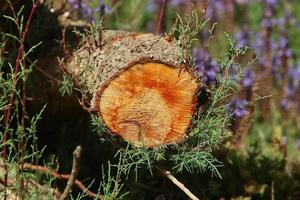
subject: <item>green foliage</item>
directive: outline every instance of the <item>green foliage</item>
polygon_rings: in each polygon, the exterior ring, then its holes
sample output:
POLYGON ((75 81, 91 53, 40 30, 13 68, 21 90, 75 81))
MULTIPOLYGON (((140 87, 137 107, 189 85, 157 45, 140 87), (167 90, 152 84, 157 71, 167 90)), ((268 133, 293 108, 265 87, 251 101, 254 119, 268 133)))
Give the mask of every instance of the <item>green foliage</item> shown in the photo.
POLYGON ((42 115, 46 107, 46 104, 41 110, 41 111, 31 118, 29 123, 28 127, 26 127, 25 135, 22 137, 26 138, 25 142, 25 146, 29 146, 27 144, 31 141, 29 140, 33 141, 31 145, 30 144, 31 150, 31 152, 29 152, 24 156, 24 160, 27 159, 31 159, 31 162, 34 163, 34 162, 36 163, 41 159, 43 151, 44 151, 45 147, 40 150, 39 150, 37 142, 38 139, 36 133, 37 135, 37 126, 40 119, 41 121, 42 115))
POLYGON ((99 138, 101 142, 105 142, 105 139, 103 138, 105 133, 108 132, 108 131, 105 126, 103 122, 101 121, 99 117, 95 115, 91 115, 91 119, 90 121, 92 132, 92 133, 97 134, 95 135, 99 138))
POLYGON ((153 157, 152 151, 148 149, 143 147, 137 148, 133 147, 131 148, 129 144, 125 149, 121 149, 116 153, 115 157, 119 157, 120 161, 119 166, 121 166, 121 172, 126 175, 127 179, 130 172, 134 171, 137 179, 137 177, 138 169, 146 167, 152 174, 152 170, 151 172, 153 161, 154 161, 152 155, 153 157))
POLYGON ((227 179, 228 182, 236 182, 235 189, 233 186, 225 185, 222 187, 224 191, 231 193, 236 192, 237 195, 245 196, 247 195, 256 196, 262 199, 271 199, 272 192, 277 199, 291 199, 293 190, 299 187, 299 181, 294 180, 297 178, 290 175, 292 174, 282 172, 286 166, 286 161, 277 150, 273 151, 271 154, 267 154, 258 141, 252 140, 244 154, 236 151, 230 151, 228 154, 224 165, 227 166, 227 170, 222 172, 222 176, 227 179))
MULTIPOLYGON (((0 76, 0 94, 1 92, 0 99, 0 112, 2 112, 8 108, 8 97, 11 92, 12 92, 14 88, 13 89, 12 79, 8 79, 8 80, 4 78, 3 69, 3 62, 4 61, 0 60, 1 61, 0 66, 0 71, 1 69, 0 76)), ((1 55, 0 58, 1 60, 1 55)))
MULTIPOLYGON (((103 25, 103 19, 101 18, 97 18, 94 24, 93 24, 88 32, 88 35, 90 35, 94 41, 98 41, 101 42, 102 33, 103 25)), ((101 45, 101 44, 102 43, 98 44, 101 45)))
POLYGON ((223 165, 215 158, 211 154, 213 150, 219 147, 227 136, 227 129, 230 122, 231 116, 227 113, 225 103, 226 105, 226 98, 234 91, 234 87, 241 76, 242 69, 239 69, 235 80, 231 79, 229 71, 230 71, 232 66, 237 65, 233 62, 235 57, 244 54, 246 49, 236 48, 233 41, 228 36, 228 41, 229 47, 228 52, 225 58, 219 60, 219 65, 222 72, 218 77, 217 82, 210 90, 211 93, 209 105, 205 113, 199 110, 198 114, 193 121, 194 127, 190 132, 189 136, 184 144, 176 148, 178 150, 177 154, 172 155, 171 159, 175 164, 174 169, 180 173, 184 171, 187 171, 191 173, 199 172, 204 173, 208 171, 211 172, 212 176, 216 176, 222 178, 217 168, 223 165))
POLYGON ((180 173, 184 171, 186 171, 190 173, 203 173, 210 172, 212 177, 215 177, 222 178, 217 168, 223 166, 222 163, 215 158, 209 153, 204 151, 192 150, 193 151, 189 150, 186 151, 185 149, 181 148, 179 153, 171 156, 171 160, 174 161, 175 164, 173 168, 176 172, 180 173))
POLYGON ((147 19, 151 18, 151 16, 149 16, 149 12, 147 15, 147 6, 148 2, 144 0, 132 0, 130 1, 118 1, 114 7, 112 7, 113 11, 112 16, 113 21, 112 19, 109 23, 106 23, 107 27, 111 29, 129 30, 136 31, 140 31, 141 27, 145 27, 147 22, 147 19))
POLYGON ((168 35, 172 36, 176 39, 176 43, 180 46, 182 50, 181 55, 182 63, 187 65, 191 65, 193 60, 191 55, 192 43, 196 40, 199 33, 201 31, 208 21, 209 20, 201 19, 200 21, 197 11, 193 10, 191 15, 186 14, 184 17, 177 15, 177 19, 171 30, 168 34, 168 35))
POLYGON ((231 117, 226 111, 226 106, 223 105, 226 104, 226 100, 234 91, 235 86, 241 78, 242 71, 240 67, 238 67, 238 71, 234 79, 231 78, 230 72, 231 68, 235 65, 240 66, 234 62, 235 57, 241 55, 245 53, 246 49, 242 48, 236 48, 232 40, 233 39, 228 38, 229 48, 227 54, 225 58, 219 60, 219 66, 221 73, 218 75, 216 84, 212 86, 211 91, 210 103, 206 112, 199 115, 195 120, 196 125, 194 130, 192 130, 193 138, 199 138, 201 146, 209 145, 208 147, 212 148, 219 144, 224 137, 226 133, 226 129, 229 123, 231 117))
POLYGON ((125 198, 128 193, 122 193, 123 184, 119 183, 121 182, 122 168, 119 164, 117 167, 117 171, 115 177, 111 174, 113 173, 111 172, 114 165, 111 165, 109 161, 108 163, 108 168, 106 171, 103 166, 102 169, 102 179, 101 184, 99 190, 103 192, 104 200, 118 199, 120 200, 125 198))
POLYGON ((73 91, 74 85, 73 80, 68 75, 64 74, 63 77, 63 79, 61 87, 60 86, 59 91, 62 95, 63 96, 67 95, 71 95, 73 91))
MULTIPOLYGON (((7 166, 7 174, 9 179, 10 187, 4 188, 14 191, 13 194, 24 199, 36 199, 42 197, 51 196, 53 191, 50 190, 42 192, 38 187, 33 187, 31 182, 36 182, 40 176, 37 172, 33 173, 20 170, 20 166, 24 164, 25 161, 30 161, 33 163, 37 163, 41 161, 41 156, 44 149, 38 148, 37 141, 37 125, 42 116, 45 106, 37 114, 29 116, 26 110, 24 99, 26 102, 26 94, 24 90, 27 78, 31 72, 37 61, 30 62, 30 64, 27 63, 28 56, 34 52, 41 43, 40 42, 25 49, 24 46, 24 38, 22 39, 24 33, 25 23, 23 14, 24 10, 24 6, 22 6, 15 16, 2 16, 16 26, 18 33, 18 37, 9 33, 5 33, 1 32, 0 49, 0 120, 0 138, 1 160, 4 160, 2 156, 5 156, 6 162, 1 164, 1 172, 3 172, 3 165, 7 166), (17 48, 22 52, 18 58, 13 51, 6 52, 7 45, 11 45, 12 44, 17 44, 17 48), (15 66, 11 63, 15 63, 19 64, 19 71, 16 71, 15 66), (7 155, 4 155, 4 143, 6 146, 7 155), (25 186, 24 181, 26 178, 30 183, 25 186), (5 133, 7 135, 5 143, 5 133), (18 47, 22 45, 22 49, 18 47)), ((0 198, 2 199, 4 194, 1 190, 0 198)), ((53 179, 49 179, 47 183, 51 183, 53 179)))
POLYGON ((87 44, 88 43, 89 44, 88 48, 92 48, 95 46, 100 48, 102 44, 102 39, 103 23, 103 19, 101 18, 97 18, 95 22, 93 23, 88 27, 86 27, 84 31, 82 31, 74 30, 74 33, 78 35, 84 41, 88 40, 87 44))

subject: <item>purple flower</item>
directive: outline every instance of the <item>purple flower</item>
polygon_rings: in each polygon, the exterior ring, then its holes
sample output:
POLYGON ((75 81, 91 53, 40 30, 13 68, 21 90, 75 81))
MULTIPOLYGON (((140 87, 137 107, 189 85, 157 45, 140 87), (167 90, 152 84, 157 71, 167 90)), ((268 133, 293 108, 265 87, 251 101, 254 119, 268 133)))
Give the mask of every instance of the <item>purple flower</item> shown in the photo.
POLYGON ((67 0, 67 2, 71 7, 72 10, 75 11, 79 10, 82 17, 86 19, 91 22, 95 20, 95 14, 99 13, 103 15, 105 13, 111 13, 112 11, 104 2, 103 0, 99 0, 98 6, 94 8, 91 7, 88 2, 86 3, 85 1, 79 0, 67 0))
POLYGON ((67 0, 67 2, 71 7, 73 10, 77 10, 79 8, 80 2, 81 1, 75 0, 67 0))
POLYGON ((263 51, 264 43, 263 35, 260 33, 254 33, 250 35, 254 36, 251 38, 252 40, 250 47, 255 50, 256 55, 261 56, 263 55, 263 51))
POLYGON ((211 81, 215 81, 216 77, 217 77, 217 73, 215 68, 212 64, 206 72, 207 79, 211 81))
POLYGON ((289 22, 286 17, 281 17, 279 18, 274 20, 277 20, 273 23, 277 25, 277 27, 282 28, 280 27, 285 27, 285 25, 289 23, 289 22))
POLYGON ((298 138, 295 143, 295 146, 297 150, 300 150, 300 138, 298 138))
POLYGON ((289 83, 284 89, 286 96, 291 100, 292 100, 295 92, 295 89, 292 84, 289 83))
POLYGON ((182 6, 188 2, 185 0, 170 0, 170 5, 175 7, 176 6, 182 6))
POLYGON ((150 1, 150 2, 147 7, 146 9, 150 12, 153 12, 158 9, 158 2, 156 1, 150 1))
POLYGON ((280 105, 283 110, 289 110, 291 107, 290 101, 286 98, 285 98, 281 100, 280 105))
POLYGON ((217 72, 216 63, 212 62, 214 61, 210 61, 206 63, 208 64, 207 65, 203 63, 202 62, 199 66, 198 64, 198 71, 201 75, 202 73, 202 78, 203 82, 207 84, 207 85, 214 84, 216 80, 217 76, 217 72))
POLYGON ((289 42, 286 36, 285 35, 281 35, 279 42, 279 47, 282 48, 288 48, 289 44, 289 42))
POLYGON ((112 13, 112 9, 102 0, 99 0, 99 4, 102 11, 103 9, 104 13, 111 14, 112 13))
POLYGON ((198 66, 197 71, 202 77, 203 82, 208 85, 216 83, 215 82, 217 77, 218 69, 219 68, 217 62, 211 58, 209 54, 205 50, 201 49, 194 49, 193 51, 193 55, 195 59, 195 61, 197 65, 198 66))
POLYGON ((261 23, 261 26, 264 28, 268 29, 272 28, 273 24, 274 26, 275 21, 270 18, 264 18, 261 23))
POLYGON ((237 80, 237 75, 239 71, 239 66, 240 68, 239 64, 234 63, 234 65, 233 63, 229 69, 229 79, 236 82, 237 80))
POLYGON ((217 21, 219 17, 219 15, 223 14, 225 11, 225 5, 223 1, 221 0, 215 0, 213 1, 209 1, 208 6, 207 4, 206 12, 205 14, 206 18, 211 19, 213 21, 217 21))
POLYGON ((286 35, 281 35, 279 42, 279 56, 281 57, 285 56, 284 57, 290 58, 292 55, 291 49, 289 47, 289 41, 286 35))
POLYGON ((300 61, 298 61, 297 65, 290 69, 288 75, 289 73, 290 87, 295 88, 296 88, 300 87, 300 61))
POLYGON ((284 90, 284 99, 282 99, 281 103, 281 107, 286 110, 289 110, 297 107, 297 100, 299 93, 298 91, 300 90, 300 64, 298 60, 298 64, 289 70, 288 75, 288 83, 285 85, 284 90))
POLYGON ((266 4, 270 4, 269 5, 274 7, 277 6, 278 0, 265 0, 266 4))
POLYGON ((242 84, 244 88, 248 89, 252 87, 255 79, 254 74, 250 69, 247 69, 245 72, 245 76, 243 80, 242 79, 242 84))
POLYGON ((224 0, 214 0, 216 1, 212 1, 210 2, 215 3, 215 7, 217 12, 222 13, 226 12, 225 11, 225 5, 229 5, 229 3, 226 4, 222 1, 224 0))
POLYGON ((230 100, 230 101, 226 106, 226 108, 227 112, 235 118, 241 118, 246 114, 248 103, 246 100, 238 98, 234 98, 230 100))
POLYGON ((250 42, 249 39, 250 39, 249 35, 250 35, 248 26, 246 25, 244 25, 240 31, 236 34, 236 39, 237 45, 236 43, 237 48, 241 48, 245 46, 250 46, 250 42))
POLYGON ((279 56, 274 56, 272 60, 272 70, 273 76, 274 76, 276 80, 280 80, 281 78, 280 70, 281 64, 281 60, 279 56))
POLYGON ((275 5, 277 4, 278 0, 266 0, 266 3, 270 4, 275 5))
POLYGON ((193 51, 193 55, 196 60, 196 63, 198 63, 204 60, 206 60, 210 57, 207 51, 203 49, 199 48, 194 48, 193 51))

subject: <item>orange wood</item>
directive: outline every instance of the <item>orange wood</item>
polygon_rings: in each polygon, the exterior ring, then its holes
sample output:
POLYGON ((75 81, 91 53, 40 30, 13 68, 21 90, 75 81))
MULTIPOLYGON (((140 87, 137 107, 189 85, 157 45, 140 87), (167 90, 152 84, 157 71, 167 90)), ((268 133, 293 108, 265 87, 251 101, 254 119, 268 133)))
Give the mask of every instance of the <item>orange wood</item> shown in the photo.
POLYGON ((105 123, 112 132, 121 136, 124 140, 132 143, 135 145, 144 145, 148 147, 154 147, 162 144, 177 143, 183 140, 186 134, 187 129, 191 122, 195 106, 195 97, 198 87, 197 82, 193 76, 184 69, 177 69, 163 64, 150 62, 143 64, 136 64, 132 66, 118 76, 114 78, 104 90, 100 98, 99 107, 100 113, 105 123))

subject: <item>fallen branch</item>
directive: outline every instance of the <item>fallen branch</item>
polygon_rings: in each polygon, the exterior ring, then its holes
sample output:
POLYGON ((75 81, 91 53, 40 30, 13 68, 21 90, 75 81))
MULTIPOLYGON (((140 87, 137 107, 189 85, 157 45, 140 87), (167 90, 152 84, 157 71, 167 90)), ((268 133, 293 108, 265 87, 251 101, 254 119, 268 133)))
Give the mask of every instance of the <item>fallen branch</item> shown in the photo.
MULTIPOLYGON (((48 185, 43 185, 37 182, 34 178, 28 177, 24 182, 25 187, 24 187, 21 194, 26 196, 32 194, 36 192, 39 194, 39 199, 47 199, 47 196, 48 198, 51 193, 53 198, 54 199, 58 199, 61 195, 57 188, 51 188, 50 189, 48 185)), ((14 169, 9 171, 6 190, 7 188, 7 199, 22 199, 20 194, 18 184, 15 175, 16 170, 14 169)), ((0 195, 2 197, 5 195, 1 193, 3 192, 4 194, 5 186, 5 182, 2 176, 5 172, 4 169, 4 165, 1 159, 0 161, 0 192, 1 190, 0 195)), ((21 167, 18 168, 21 169, 21 167)))
MULTIPOLYGON (((43 166, 33 165, 29 163, 24 163, 23 169, 32 170, 33 170, 46 173, 58 179, 64 179, 69 180, 71 175, 67 174, 60 174, 58 173, 54 170, 43 166)), ((79 188, 88 196, 92 198, 96 198, 97 199, 102 200, 104 199, 103 195, 101 195, 91 192, 82 182, 77 179, 75 179, 74 184, 79 188)))
POLYGON ((174 183, 177 187, 183 191, 190 199, 194 200, 198 200, 200 199, 196 197, 189 189, 184 186, 184 184, 177 180, 176 177, 174 177, 170 171, 163 169, 157 166, 156 167, 160 173, 161 173, 174 183))

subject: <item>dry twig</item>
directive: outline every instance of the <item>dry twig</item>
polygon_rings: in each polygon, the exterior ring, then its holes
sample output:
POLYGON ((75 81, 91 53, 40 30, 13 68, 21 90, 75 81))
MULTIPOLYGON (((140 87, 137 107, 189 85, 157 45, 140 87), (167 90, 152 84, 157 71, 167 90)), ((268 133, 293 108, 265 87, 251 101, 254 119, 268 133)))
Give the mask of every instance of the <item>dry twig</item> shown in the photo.
POLYGON ((64 200, 67 199, 71 191, 75 181, 78 173, 79 171, 79 162, 82 150, 81 145, 77 146, 73 153, 73 158, 72 169, 70 177, 68 180, 67 184, 62 195, 61 194, 60 200, 64 200))
POLYGON ((196 197, 189 189, 184 186, 184 184, 177 180, 176 177, 174 177, 170 171, 163 169, 157 166, 156 167, 160 173, 161 173, 165 176, 170 180, 186 194, 190 199, 194 200, 198 200, 200 199, 196 197))

